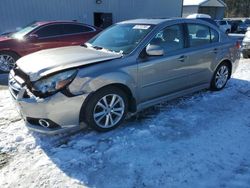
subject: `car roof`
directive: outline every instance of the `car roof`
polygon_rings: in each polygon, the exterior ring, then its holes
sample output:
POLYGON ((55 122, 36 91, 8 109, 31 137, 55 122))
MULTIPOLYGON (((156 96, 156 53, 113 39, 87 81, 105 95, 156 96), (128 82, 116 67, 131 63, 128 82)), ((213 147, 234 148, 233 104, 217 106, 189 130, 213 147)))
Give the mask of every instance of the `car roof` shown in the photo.
MULTIPOLYGON (((214 22, 213 23, 206 21, 208 20, 203 20, 203 18, 194 19, 184 18, 161 18, 153 19, 155 18, 151 18, 147 19, 137 19, 125 21, 118 23, 119 24, 141 24, 156 25, 163 24, 168 22, 175 21, 175 23, 184 23, 188 21, 189 22, 204 24, 208 25, 212 25, 214 27, 216 26, 218 29, 218 25, 214 22)), ((207 17, 206 19, 208 19, 207 17)))
POLYGON ((81 24, 83 24, 76 21, 62 20, 55 20, 53 21, 36 21, 35 24, 42 25, 52 24, 57 23, 61 24, 66 23, 70 23, 81 24))
POLYGON ((120 24, 142 24, 157 25, 168 21, 175 20, 186 20, 183 18, 147 18, 145 19, 136 19, 124 21, 117 23, 120 24))

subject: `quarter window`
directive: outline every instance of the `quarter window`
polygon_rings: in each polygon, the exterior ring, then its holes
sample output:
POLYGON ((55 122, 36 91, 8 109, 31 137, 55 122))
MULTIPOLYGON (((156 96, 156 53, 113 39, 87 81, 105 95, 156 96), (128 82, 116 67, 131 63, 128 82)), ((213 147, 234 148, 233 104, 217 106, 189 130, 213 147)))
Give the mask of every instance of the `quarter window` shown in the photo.
POLYGON ((210 29, 211 35, 211 42, 215 43, 213 42, 219 42, 219 36, 218 32, 213 29, 210 29))
POLYGON ((174 51, 185 48, 184 47, 184 44, 182 28, 181 25, 175 25, 167 27, 158 33, 157 34, 152 40, 150 43, 150 45, 158 45, 162 47, 166 53, 167 54, 174 51))

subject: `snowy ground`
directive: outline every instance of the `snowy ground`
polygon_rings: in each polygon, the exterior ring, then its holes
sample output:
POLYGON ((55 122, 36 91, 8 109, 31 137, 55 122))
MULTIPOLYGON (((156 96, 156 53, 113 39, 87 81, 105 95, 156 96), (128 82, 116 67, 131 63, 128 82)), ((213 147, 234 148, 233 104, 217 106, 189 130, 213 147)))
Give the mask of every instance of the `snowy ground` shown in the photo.
POLYGON ((216 188, 221 187, 238 188, 250 188, 250 60, 242 60, 239 69, 225 90, 218 92, 205 91, 163 104, 147 110, 140 114, 137 120, 130 120, 123 126, 111 132, 103 134, 92 132, 84 132, 70 135, 46 136, 29 132, 15 110, 8 92, 4 86, 0 86, 0 187, 99 187, 103 188, 144 187, 166 187, 175 188, 197 187, 216 188))

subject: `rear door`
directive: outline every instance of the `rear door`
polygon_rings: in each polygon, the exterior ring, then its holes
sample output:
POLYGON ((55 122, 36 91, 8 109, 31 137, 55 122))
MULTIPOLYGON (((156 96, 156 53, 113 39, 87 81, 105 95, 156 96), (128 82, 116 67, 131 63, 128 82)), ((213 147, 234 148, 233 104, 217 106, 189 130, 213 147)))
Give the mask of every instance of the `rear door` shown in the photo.
POLYGON ((141 102, 142 102, 159 97, 172 93, 179 91, 187 87, 187 78, 189 74, 188 69, 188 64, 186 56, 185 42, 184 38, 183 25, 180 24, 167 27, 158 33, 152 40, 148 45, 156 45, 161 47, 164 51, 164 56, 147 56, 145 48, 142 53, 138 63, 140 95, 141 102))
POLYGON ((187 49, 187 53, 189 68, 188 72, 190 73, 188 80, 191 86, 196 86, 208 83, 210 80, 213 74, 211 68, 213 63, 216 62, 217 56, 221 49, 220 48, 219 39, 219 35, 217 31, 205 25, 190 23, 191 24, 187 24, 187 28, 189 48, 187 49))
POLYGON ((64 31, 64 35, 60 38, 61 45, 64 46, 75 45, 79 45, 85 42, 91 38, 96 34, 95 29, 89 26, 87 26, 79 24, 67 23, 69 24, 63 24, 64 31))

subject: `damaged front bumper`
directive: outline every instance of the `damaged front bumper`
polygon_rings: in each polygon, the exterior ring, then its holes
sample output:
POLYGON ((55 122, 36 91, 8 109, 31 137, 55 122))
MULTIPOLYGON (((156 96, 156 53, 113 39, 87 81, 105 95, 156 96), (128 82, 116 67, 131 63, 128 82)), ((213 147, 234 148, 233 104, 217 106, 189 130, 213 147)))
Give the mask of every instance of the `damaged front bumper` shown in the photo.
POLYGON ((88 94, 78 95, 80 96, 69 97, 59 92, 49 97, 45 98, 39 98, 33 95, 25 85, 25 81, 17 75, 11 70, 9 78, 9 90, 12 96, 17 107, 19 112, 24 120, 27 127, 32 130, 37 132, 49 134, 57 134, 66 132, 72 130, 76 130, 80 129, 84 127, 84 125, 80 126, 79 118, 82 105, 88 94))

